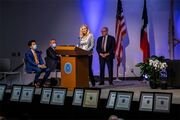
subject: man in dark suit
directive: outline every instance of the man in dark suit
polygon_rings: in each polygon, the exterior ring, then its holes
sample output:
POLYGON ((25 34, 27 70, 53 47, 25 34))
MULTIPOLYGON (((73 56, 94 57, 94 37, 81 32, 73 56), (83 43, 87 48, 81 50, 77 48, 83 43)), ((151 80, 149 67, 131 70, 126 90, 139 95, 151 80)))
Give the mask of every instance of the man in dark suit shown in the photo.
POLYGON ((113 36, 109 35, 108 34, 108 29, 107 27, 103 27, 101 31, 102 34, 103 35, 98 38, 97 43, 96 49, 99 56, 100 68, 100 78, 101 80, 99 85, 104 85, 104 75, 105 69, 105 65, 106 63, 108 67, 109 77, 109 84, 112 85, 113 85, 113 62, 114 56, 115 42, 115 38, 113 36))
POLYGON ((57 54, 55 50, 56 45, 56 41, 57 40, 53 39, 52 40, 51 39, 49 43, 50 47, 46 50, 46 63, 47 67, 51 70, 49 71, 55 71, 56 69, 60 69, 60 58, 58 54, 57 54))
POLYGON ((45 65, 43 60, 41 56, 42 52, 38 51, 37 48, 36 41, 34 40, 30 40, 28 43, 29 48, 30 48, 25 54, 25 60, 24 58, 26 66, 26 71, 29 73, 35 72, 34 84, 36 87, 40 87, 40 86, 44 85, 45 81, 47 80, 49 75, 50 75, 50 71, 45 65), (39 78, 42 72, 45 72, 45 74, 42 81, 39 81, 39 78))

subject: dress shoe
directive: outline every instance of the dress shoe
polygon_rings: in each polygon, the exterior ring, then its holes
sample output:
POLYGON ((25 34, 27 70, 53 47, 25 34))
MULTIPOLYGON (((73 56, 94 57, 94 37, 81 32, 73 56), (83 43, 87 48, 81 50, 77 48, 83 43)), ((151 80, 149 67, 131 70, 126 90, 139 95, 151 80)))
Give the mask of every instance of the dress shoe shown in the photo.
POLYGON ((92 84, 92 87, 95 87, 95 84, 92 84))
POLYGON ((113 85, 113 82, 109 82, 109 85, 113 85))
POLYGON ((95 82, 91 82, 92 86, 94 87, 96 85, 95 82))
POLYGON ((100 82, 99 85, 104 85, 104 82, 100 82))

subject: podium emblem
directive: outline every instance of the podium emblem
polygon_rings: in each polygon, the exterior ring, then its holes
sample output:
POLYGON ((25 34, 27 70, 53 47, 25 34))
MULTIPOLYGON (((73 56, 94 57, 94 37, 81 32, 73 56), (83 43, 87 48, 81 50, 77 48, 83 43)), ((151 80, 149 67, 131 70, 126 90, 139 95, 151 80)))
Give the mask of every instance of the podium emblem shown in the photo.
POLYGON ((70 62, 66 62, 64 66, 64 70, 66 74, 70 74, 72 71, 72 64, 70 62))

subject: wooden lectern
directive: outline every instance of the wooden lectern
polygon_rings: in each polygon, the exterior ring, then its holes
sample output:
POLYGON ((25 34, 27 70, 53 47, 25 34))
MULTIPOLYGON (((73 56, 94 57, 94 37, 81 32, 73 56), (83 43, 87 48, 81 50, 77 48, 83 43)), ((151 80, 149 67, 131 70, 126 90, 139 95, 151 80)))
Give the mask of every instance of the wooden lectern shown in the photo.
POLYGON ((72 90, 76 87, 89 87, 89 82, 88 78, 89 74, 89 57, 88 59, 89 52, 82 49, 78 47, 74 46, 57 46, 56 49, 57 53, 61 55, 61 81, 60 86, 68 88, 68 90, 72 90))

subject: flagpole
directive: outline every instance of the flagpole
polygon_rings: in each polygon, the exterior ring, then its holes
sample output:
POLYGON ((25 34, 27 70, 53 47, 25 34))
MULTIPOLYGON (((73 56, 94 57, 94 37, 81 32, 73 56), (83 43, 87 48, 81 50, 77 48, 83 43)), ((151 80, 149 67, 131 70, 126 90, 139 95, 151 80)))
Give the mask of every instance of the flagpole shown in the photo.
POLYGON ((117 65, 117 73, 116 80, 120 79, 119 78, 119 74, 118 76, 119 70, 119 65, 117 65))
POLYGON ((174 4, 174 1, 172 0, 170 0, 170 4, 169 17, 169 27, 168 36, 169 50, 169 58, 172 60, 174 60, 174 50, 176 46, 176 45, 180 43, 180 40, 179 40, 175 38, 174 23, 174 6, 173 8, 174 4))
POLYGON ((117 70, 116 79, 113 81, 123 81, 119 79, 119 66, 121 66, 117 64, 117 68, 116 66, 117 70))
POLYGON ((116 79, 113 81, 119 81, 118 77, 119 69, 118 71, 119 68, 118 63, 116 68, 117 68, 116 72, 117 70, 116 75, 116 79))

